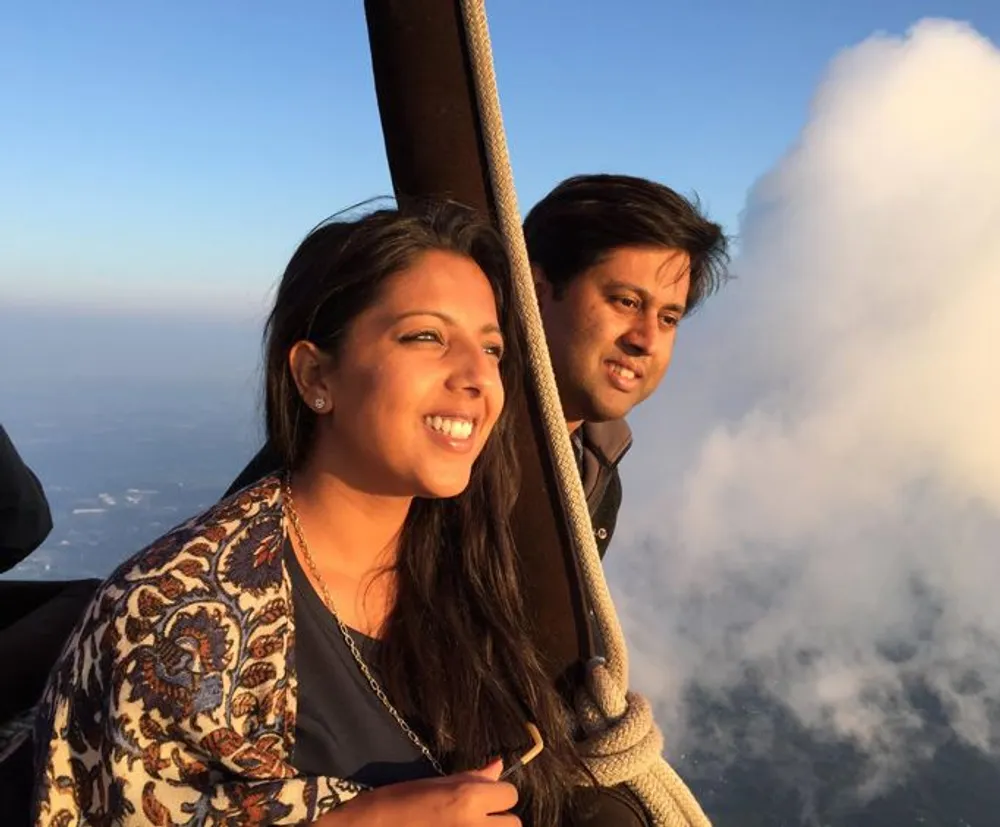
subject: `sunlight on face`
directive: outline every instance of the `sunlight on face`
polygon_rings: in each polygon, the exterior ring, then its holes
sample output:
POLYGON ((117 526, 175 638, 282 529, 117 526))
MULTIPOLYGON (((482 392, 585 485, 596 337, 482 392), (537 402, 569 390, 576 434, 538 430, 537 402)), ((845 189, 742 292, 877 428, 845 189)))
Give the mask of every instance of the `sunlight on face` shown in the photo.
POLYGON ((454 497, 468 485, 473 463, 484 447, 505 402, 499 366, 503 347, 493 291, 485 274, 473 260, 451 252, 430 251, 417 258, 412 266, 387 279, 377 302, 355 320, 328 375, 333 397, 333 414, 320 420, 320 447, 334 472, 360 490, 391 496, 454 497))
POLYGON ((540 287, 540 304, 549 348, 567 421, 572 425, 585 421, 597 422, 621 418, 655 391, 669 366, 678 324, 685 310, 689 288, 690 259, 685 252, 669 248, 619 248, 571 281, 557 300, 544 280, 540 287))

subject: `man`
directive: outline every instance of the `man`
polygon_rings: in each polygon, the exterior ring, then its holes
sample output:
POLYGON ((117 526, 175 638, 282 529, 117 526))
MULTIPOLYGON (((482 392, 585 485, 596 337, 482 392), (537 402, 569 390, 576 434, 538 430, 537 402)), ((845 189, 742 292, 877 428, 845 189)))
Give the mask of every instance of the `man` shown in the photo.
MULTIPOLYGON (((661 184, 629 175, 581 175, 562 182, 527 213, 524 230, 543 322, 560 397, 577 456, 600 553, 603 558, 613 534, 623 493, 617 466, 631 445, 631 433, 623 417, 655 391, 670 364, 678 323, 723 281, 727 259, 727 241, 720 226, 703 217, 697 206, 661 184)), ((276 459, 266 445, 230 486, 227 496, 276 469, 276 459)))
MULTIPOLYGON (((622 496, 618 465, 632 443, 625 415, 655 392, 671 362, 679 322, 723 282, 728 261, 727 241, 720 226, 706 219, 693 204, 663 185, 645 179, 616 175, 584 175, 563 181, 528 213, 523 226, 542 319, 560 398, 577 459, 601 557, 606 553, 614 531, 622 496)), ((602 827, 650 824, 649 818, 633 794, 624 785, 597 791, 581 789, 576 799, 580 814, 571 827, 602 827)))
POLYGON ((537 289, 539 305, 563 409, 577 455, 600 554, 603 558, 614 531, 622 494, 618 465, 631 444, 631 433, 624 418, 633 408, 654 394, 670 364, 679 322, 722 282, 728 258, 727 241, 720 226, 706 219, 693 204, 665 186, 645 179, 618 175, 583 175, 562 182, 529 212, 523 227, 537 289))

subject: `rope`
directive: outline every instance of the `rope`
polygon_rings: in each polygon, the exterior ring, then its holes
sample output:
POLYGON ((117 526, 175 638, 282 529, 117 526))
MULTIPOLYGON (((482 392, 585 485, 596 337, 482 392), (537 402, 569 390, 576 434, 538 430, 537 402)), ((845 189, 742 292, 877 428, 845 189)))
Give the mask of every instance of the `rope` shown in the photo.
POLYGON ((646 698, 627 690, 628 658, 623 632, 605 579, 548 352, 523 234, 501 113, 484 0, 461 0, 462 15, 475 85, 499 227, 505 239, 512 262, 515 298, 527 333, 528 361, 571 533, 571 539, 605 647, 606 659, 589 665, 586 684, 576 695, 576 715, 585 737, 579 748, 588 767, 603 787, 627 783, 652 817, 655 827, 710 827, 710 822, 683 781, 662 757, 663 739, 646 698))

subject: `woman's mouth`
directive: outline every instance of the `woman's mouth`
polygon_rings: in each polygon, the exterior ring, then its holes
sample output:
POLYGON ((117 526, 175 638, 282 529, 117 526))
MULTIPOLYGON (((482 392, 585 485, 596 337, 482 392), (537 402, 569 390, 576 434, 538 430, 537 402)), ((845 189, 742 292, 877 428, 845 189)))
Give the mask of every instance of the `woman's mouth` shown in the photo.
POLYGON ((432 430, 454 440, 469 440, 474 429, 474 420, 460 417, 448 417, 436 415, 429 415, 424 418, 425 424, 432 430))

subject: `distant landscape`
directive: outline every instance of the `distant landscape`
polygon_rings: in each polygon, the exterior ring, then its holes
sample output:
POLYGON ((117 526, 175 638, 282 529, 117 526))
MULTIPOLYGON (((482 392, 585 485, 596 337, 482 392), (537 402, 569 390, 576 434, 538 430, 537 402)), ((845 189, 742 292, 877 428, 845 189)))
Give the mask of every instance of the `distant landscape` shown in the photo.
POLYGON ((16 415, 4 423, 44 483, 54 518, 54 529, 43 546, 5 577, 51 579, 106 576, 118 563, 182 521, 210 506, 217 500, 256 449, 258 429, 243 405, 230 407, 218 401, 219 388, 177 385, 173 394, 161 387, 133 387, 134 394, 124 394, 113 384, 94 382, 88 387, 113 402, 114 413, 96 410, 68 418, 39 418, 33 424, 16 415))
MULTIPOLYGON (((506 3, 489 3, 494 54, 520 208, 525 211, 567 175, 604 171, 649 176, 697 200, 733 239, 732 281, 679 325, 669 373, 656 393, 628 415, 636 443, 622 465, 625 501, 604 567, 628 643, 630 684, 652 700, 669 757, 720 827, 996 827, 1000 824, 1000 392, 997 364, 1000 347, 1000 2, 962 2, 642 4, 506 3)), ((46 486, 56 524, 45 544, 3 579, 102 577, 164 532, 215 503, 260 444, 259 334, 279 277, 307 227, 349 204, 391 192, 401 156, 381 129, 362 4, 70 4, 5 6, 0 64, 16 82, 5 86, 1 180, 0 261, 0 421, 46 486)))
MULTIPOLYGON (((123 385, 119 379, 89 379, 75 387, 63 383, 58 394, 39 388, 24 392, 17 406, 4 405, 4 422, 45 483, 53 508, 56 526, 44 547, 4 578, 57 579, 106 575, 116 564, 177 523, 213 504, 255 449, 259 433, 251 383, 136 382, 123 385), (69 412, 55 403, 63 395, 90 395, 92 404, 69 412)), ((698 746, 669 756, 699 796, 717 827, 890 827, 894 825, 925 825, 929 827, 986 827, 997 823, 1000 810, 1000 765, 954 738, 943 723, 935 696, 924 687, 911 687, 925 712, 927 732, 939 746, 929 762, 914 761, 915 773, 900 785, 873 800, 861 801, 856 794, 863 781, 863 757, 852 745, 806 729, 749 671, 743 687, 725 693, 699 686, 688 687, 685 714, 690 732, 684 743, 698 746)), ((660 719, 671 718, 661 707, 660 719)))

